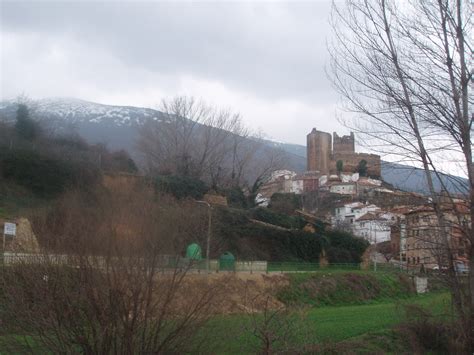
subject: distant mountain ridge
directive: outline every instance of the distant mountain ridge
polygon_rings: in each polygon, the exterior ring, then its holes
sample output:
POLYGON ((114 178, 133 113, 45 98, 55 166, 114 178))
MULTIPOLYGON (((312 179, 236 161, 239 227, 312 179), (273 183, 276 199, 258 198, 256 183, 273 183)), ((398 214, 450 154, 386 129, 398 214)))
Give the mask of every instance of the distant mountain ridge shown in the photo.
MULTIPOLYGON (((49 98, 36 101, 32 104, 33 115, 40 120, 53 120, 57 129, 65 131, 73 130, 86 139, 89 143, 105 143, 110 148, 116 150, 122 149, 127 150, 135 159, 138 154, 136 148, 139 127, 149 120, 161 121, 166 119, 163 113, 154 109, 129 106, 117 106, 100 104, 73 98, 49 98)), ((382 162, 382 180, 402 190, 427 194, 427 190, 424 172, 420 169, 388 162, 382 162)), ((265 140, 267 145, 276 149, 280 149, 286 152, 286 168, 300 172, 306 171, 306 147, 302 145, 276 142, 269 140, 265 140)), ((11 122, 15 121, 17 105, 12 101, 2 101, 0 105, 0 120, 11 122)), ((451 192, 457 192, 465 186, 466 180, 462 178, 445 175, 443 180, 451 192)), ((441 183, 435 178, 435 184, 439 190, 441 183)))
MULTIPOLYGON (((162 112, 153 109, 128 106, 119 106, 100 104, 73 98, 48 98, 33 102, 31 109, 40 119, 45 118, 61 119, 67 121, 68 124, 99 123, 110 125, 125 126, 142 125, 146 119, 160 120, 163 116, 162 112)), ((8 119, 15 119, 16 104, 11 101, 5 101, 0 103, 0 115, 4 115, 8 119)))

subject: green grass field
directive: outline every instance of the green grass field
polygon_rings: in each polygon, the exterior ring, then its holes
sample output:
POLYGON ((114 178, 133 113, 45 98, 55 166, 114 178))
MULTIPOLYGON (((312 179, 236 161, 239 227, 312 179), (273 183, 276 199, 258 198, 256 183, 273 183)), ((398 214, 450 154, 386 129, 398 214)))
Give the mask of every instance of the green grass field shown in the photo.
MULTIPOLYGON (((383 342, 391 342, 396 346, 402 346, 398 335, 390 330, 405 319, 403 304, 417 304, 427 308, 435 315, 443 315, 450 314, 450 295, 446 292, 435 292, 418 296, 406 289, 404 280, 398 274, 386 273, 373 273, 369 271, 322 270, 312 273, 296 273, 290 275, 290 287, 284 293, 279 295, 280 300, 291 306, 289 313, 280 313, 269 323, 268 330, 284 341, 276 344, 276 348, 285 349, 293 347, 300 349, 306 345, 331 344, 353 346, 361 346, 366 343, 372 346, 383 346, 383 342)), ((253 333, 257 329, 262 329, 261 325, 255 328, 255 324, 261 324, 263 318, 261 314, 217 315, 190 341, 193 353, 235 354, 240 353, 257 353, 260 349, 260 343, 253 333)), ((18 348, 18 340, 23 339, 17 334, 5 334, 0 331, 0 354, 24 352, 22 347, 18 348), (17 343, 13 349, 11 343, 17 343)), ((43 353, 37 344, 33 344, 33 353, 43 353)))
MULTIPOLYGON (((418 304, 428 308, 436 315, 440 316, 449 313, 450 301, 449 293, 438 293, 412 297, 401 302, 396 301, 365 305, 337 306, 325 306, 317 308, 310 308, 305 311, 294 311, 286 316, 278 317, 277 321, 271 324, 270 329, 277 334, 289 325, 291 330, 287 335, 287 344, 276 344, 281 347, 293 346, 300 348, 305 345, 311 345, 325 343, 337 343, 347 341, 366 346, 370 341, 380 339, 384 342, 393 338, 389 329, 404 320, 403 309, 403 304, 418 304)), ((259 349, 259 344, 256 338, 252 333, 252 323, 261 321, 261 315, 252 316, 248 315, 229 315, 214 318, 200 332, 191 343, 196 344, 196 353, 232 354, 245 353, 256 353, 259 349)), ((22 353, 29 350, 35 353, 44 353, 31 337, 27 337, 32 347, 28 349, 17 344, 25 338, 14 334, 1 334, 0 339, 0 354, 14 353, 22 353)))
MULTIPOLYGON (((296 346, 329 342, 339 342, 364 335, 368 333, 385 331, 404 320, 403 304, 408 303, 418 304, 427 307, 436 315, 442 315, 449 311, 450 301, 449 293, 440 293, 413 297, 399 302, 389 302, 365 305, 341 306, 334 307, 330 306, 325 306, 318 308, 311 308, 306 311, 290 314, 287 319, 275 324, 275 332, 281 331, 286 323, 290 323, 292 330, 288 336, 288 342, 296 346)), ((203 345, 202 351, 222 354, 255 353, 258 349, 258 341, 251 333, 253 320, 259 321, 259 316, 254 317, 250 316, 233 315, 219 317, 212 320, 198 337, 198 341, 202 341, 203 345)))

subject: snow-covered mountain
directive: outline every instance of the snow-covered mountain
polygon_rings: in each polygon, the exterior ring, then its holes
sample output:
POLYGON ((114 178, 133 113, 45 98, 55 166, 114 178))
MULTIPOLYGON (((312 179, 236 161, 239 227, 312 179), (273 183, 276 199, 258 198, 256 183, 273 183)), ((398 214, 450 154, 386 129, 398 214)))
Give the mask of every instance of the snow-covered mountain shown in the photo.
MULTIPOLYGON (((114 150, 126 149, 138 163, 140 158, 136 148, 140 126, 148 120, 155 120, 163 123, 167 118, 162 112, 153 109, 137 107, 105 105, 72 98, 49 98, 32 102, 29 106, 32 117, 50 126, 54 126, 54 131, 65 132, 75 131, 90 143, 102 143, 114 150)), ((0 120, 12 122, 16 119, 17 104, 12 101, 5 101, 0 103, 0 120)), ((306 159, 289 151, 286 168, 298 171, 304 171, 306 164, 306 159)), ((268 145, 277 149, 282 148, 281 144, 267 141, 268 145)))
MULTIPOLYGON (((135 159, 139 159, 136 148, 139 127, 147 120, 157 120, 161 122, 166 119, 162 112, 153 109, 127 106, 116 106, 100 104, 72 98, 50 98, 36 101, 31 104, 32 116, 38 119, 53 122, 55 129, 67 131, 74 130, 91 143, 104 143, 111 149, 123 149, 128 151, 135 159)), ((427 193, 424 171, 398 164, 383 161, 382 166, 382 179, 398 188, 409 191, 427 193)), ((287 154, 286 168, 300 172, 304 171, 306 167, 306 146, 270 141, 266 141, 270 147, 284 150, 287 154)), ((12 101, 0 102, 0 120, 14 122, 16 115, 17 105, 12 101)), ((445 175, 446 181, 453 192, 458 192, 459 186, 465 184, 465 179, 445 175)), ((435 183, 440 186, 439 181, 435 179, 435 183)))
MULTIPOLYGON (((137 107, 105 105, 72 98, 49 98, 32 102, 28 105, 31 112, 31 116, 49 126, 53 126, 55 131, 64 132, 76 132, 91 143, 102 143, 115 150, 123 149, 129 151, 137 159, 135 146, 138 136, 138 128, 148 120, 164 121, 163 113, 155 109, 137 107)), ((15 119, 17 106, 15 102, 5 101, 0 104, 0 119, 13 122, 15 119)))
MULTIPOLYGON (((33 115, 39 119, 46 119, 63 120, 67 125, 89 123, 103 124, 121 126, 126 126, 141 125, 145 120, 150 119, 158 120, 162 119, 162 112, 148 108, 133 107, 127 106, 117 106, 100 104, 73 98, 48 98, 32 102, 29 107, 33 115)), ((8 119, 15 119, 16 104, 11 101, 5 101, 0 104, 0 115, 4 115, 8 119)))

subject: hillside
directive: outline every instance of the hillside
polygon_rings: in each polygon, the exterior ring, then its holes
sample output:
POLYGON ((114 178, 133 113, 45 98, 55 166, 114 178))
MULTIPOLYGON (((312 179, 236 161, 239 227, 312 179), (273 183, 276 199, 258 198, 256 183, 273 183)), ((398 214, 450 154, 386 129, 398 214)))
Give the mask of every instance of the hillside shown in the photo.
MULTIPOLYGON (((44 121, 58 131, 76 131, 90 143, 105 143, 111 150, 119 150, 123 149, 129 152, 136 161, 140 162, 140 155, 136 148, 139 127, 148 120, 156 120, 160 122, 165 119, 163 113, 155 109, 137 107, 105 105, 71 98, 50 98, 36 101, 32 107, 33 115, 38 119, 44 121)), ((382 177, 384 181, 402 190, 427 194, 427 190, 424 172, 420 169, 389 162, 382 162, 382 177)), ((302 145, 283 143, 266 140, 265 142, 269 147, 286 152, 283 167, 302 173, 306 168, 306 147, 302 145)), ((0 121, 13 122, 15 118, 16 104, 11 101, 0 102, 0 121)), ((463 178, 445 175, 444 182, 450 191, 458 194, 466 182, 463 178)), ((439 190, 441 185, 438 179, 434 177, 435 185, 439 190)))

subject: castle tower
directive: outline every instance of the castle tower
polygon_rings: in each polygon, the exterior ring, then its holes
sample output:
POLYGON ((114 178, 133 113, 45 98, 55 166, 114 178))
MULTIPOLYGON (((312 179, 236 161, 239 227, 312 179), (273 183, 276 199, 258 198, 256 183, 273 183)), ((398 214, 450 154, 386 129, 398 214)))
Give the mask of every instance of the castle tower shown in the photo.
POLYGON ((333 152, 334 154, 343 153, 355 153, 355 143, 354 134, 355 133, 351 132, 350 135, 341 136, 341 137, 335 132, 333 132, 333 152))
POLYGON ((314 128, 307 136, 307 171, 318 171, 322 174, 329 174, 332 143, 332 139, 331 134, 324 132, 319 131, 314 128))

